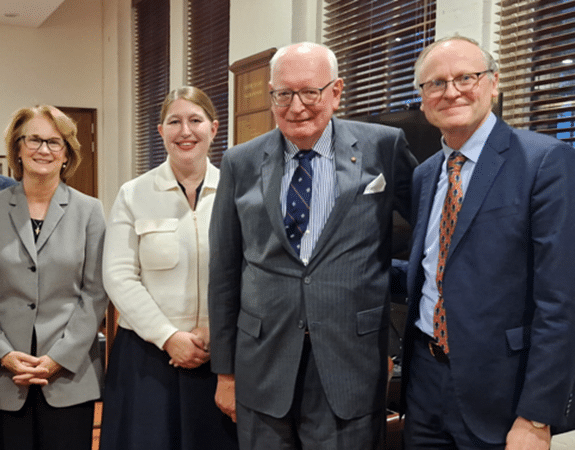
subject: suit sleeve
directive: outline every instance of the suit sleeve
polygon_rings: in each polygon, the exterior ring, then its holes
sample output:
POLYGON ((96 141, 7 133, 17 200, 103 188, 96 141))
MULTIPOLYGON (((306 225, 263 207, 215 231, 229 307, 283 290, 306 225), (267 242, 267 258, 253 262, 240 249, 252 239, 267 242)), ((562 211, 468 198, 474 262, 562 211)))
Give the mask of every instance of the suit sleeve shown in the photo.
POLYGON ((210 273, 208 298, 211 342, 211 367, 213 372, 224 374, 234 373, 234 364, 236 337, 236 325, 240 307, 241 287, 241 275, 243 263, 243 248, 241 227, 235 202, 235 182, 230 153, 225 153, 220 168, 220 180, 215 198, 210 226, 210 273))
POLYGON ((47 353, 52 359, 71 372, 76 373, 84 361, 93 343, 99 327, 103 319, 108 302, 108 298, 103 287, 102 276, 102 252, 104 240, 105 222, 101 204, 94 201, 89 219, 86 225, 86 239, 84 245, 84 265, 82 273, 82 279, 78 281, 81 286, 79 299, 74 311, 67 324, 61 339, 57 341, 47 353))
POLYGON ((411 223, 411 193, 412 175, 414 170, 417 165, 417 160, 411 152, 403 130, 399 130, 394 145, 395 150, 394 154, 395 158, 394 163, 394 190, 395 194, 394 205, 394 209, 400 213, 402 217, 411 223))
POLYGON ((573 258, 575 254, 575 193, 575 150, 566 144, 559 143, 546 153, 539 167, 531 198, 531 239, 533 251, 533 300, 535 306, 531 330, 531 340, 525 378, 517 410, 519 416, 553 425, 560 425, 568 412, 571 400, 570 396, 575 380, 575 334, 572 327, 575 322, 575 275, 573 271, 573 258))

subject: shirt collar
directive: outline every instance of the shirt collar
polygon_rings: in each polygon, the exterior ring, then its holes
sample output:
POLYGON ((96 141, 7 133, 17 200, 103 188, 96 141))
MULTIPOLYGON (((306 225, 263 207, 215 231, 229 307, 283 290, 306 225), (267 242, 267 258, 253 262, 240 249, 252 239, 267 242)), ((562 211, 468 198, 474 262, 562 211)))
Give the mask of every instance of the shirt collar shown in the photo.
MULTIPOLYGON (((497 121, 496 117, 492 112, 485 121, 473 134, 458 151, 462 154, 469 160, 476 164, 485 143, 489 136, 497 121)), ((449 147, 445 142, 443 136, 441 139, 442 149, 447 159, 451 153, 456 150, 449 147)))
MULTIPOLYGON (((170 166, 169 156, 157 169, 156 176, 156 184, 160 190, 169 190, 178 187, 179 184, 170 166)), ((206 174, 203 181, 203 187, 214 190, 217 188, 219 177, 217 168, 210 163, 208 158, 206 174)))
MULTIPOLYGON (((319 139, 318 139, 311 149, 323 157, 331 159, 333 158, 333 148, 332 144, 333 138, 333 127, 332 120, 330 120, 324 131, 319 139)), ((291 158, 292 160, 300 150, 297 146, 290 141, 286 139, 287 146, 284 155, 284 159, 287 163, 291 158)))

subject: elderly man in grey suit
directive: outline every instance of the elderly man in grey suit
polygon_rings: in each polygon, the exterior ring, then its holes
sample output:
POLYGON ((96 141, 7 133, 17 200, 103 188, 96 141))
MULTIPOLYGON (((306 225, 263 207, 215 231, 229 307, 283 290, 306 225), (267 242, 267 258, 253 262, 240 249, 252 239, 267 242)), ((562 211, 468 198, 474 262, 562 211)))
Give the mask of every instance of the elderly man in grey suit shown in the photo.
POLYGON ((392 216, 394 208, 407 217, 409 209, 411 175, 415 164, 402 131, 381 125, 357 123, 332 118, 342 95, 343 80, 338 77, 336 56, 324 46, 302 42, 281 49, 272 57, 270 86, 275 120, 279 128, 226 152, 221 165, 221 177, 215 201, 210 232, 211 259, 209 293, 212 370, 219 374, 216 401, 222 410, 237 421, 241 449, 382 449, 384 435, 392 216))

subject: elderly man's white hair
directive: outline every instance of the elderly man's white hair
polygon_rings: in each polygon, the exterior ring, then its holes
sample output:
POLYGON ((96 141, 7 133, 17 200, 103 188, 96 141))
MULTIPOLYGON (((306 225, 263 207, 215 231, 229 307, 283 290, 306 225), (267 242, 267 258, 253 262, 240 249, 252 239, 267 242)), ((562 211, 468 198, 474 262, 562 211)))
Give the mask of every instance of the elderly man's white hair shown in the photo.
POLYGON ((308 52, 318 47, 322 48, 326 50, 330 67, 331 74, 331 78, 334 79, 338 78, 338 64, 337 59, 333 51, 323 44, 319 44, 311 42, 302 42, 300 43, 287 45, 278 49, 270 61, 270 71, 273 79, 274 70, 277 64, 279 59, 285 54, 288 48, 296 46, 300 52, 308 52))

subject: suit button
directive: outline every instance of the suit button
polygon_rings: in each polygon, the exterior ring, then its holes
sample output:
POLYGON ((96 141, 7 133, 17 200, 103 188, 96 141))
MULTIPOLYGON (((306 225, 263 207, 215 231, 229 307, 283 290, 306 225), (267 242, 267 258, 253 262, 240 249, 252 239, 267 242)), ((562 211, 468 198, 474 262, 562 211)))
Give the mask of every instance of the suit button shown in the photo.
POLYGON ((34 266, 32 266, 28 269, 32 272, 36 272, 36 267, 34 266))
POLYGON ((303 281, 305 282, 303 283, 307 285, 311 284, 311 277, 305 277, 303 281))
POLYGON ((28 305, 31 310, 35 310, 36 306, 36 305, 32 303, 28 305))

